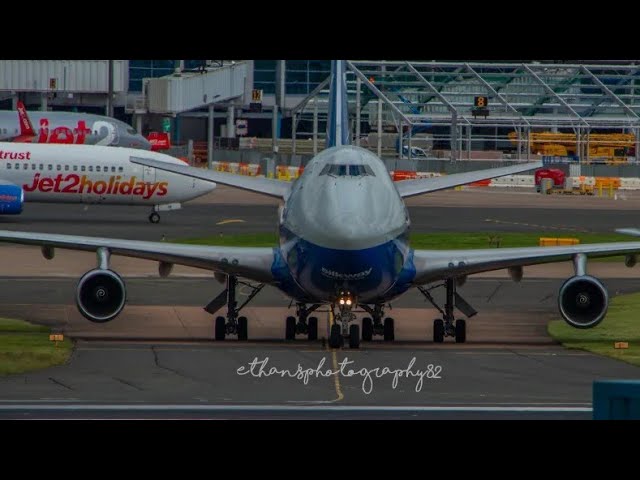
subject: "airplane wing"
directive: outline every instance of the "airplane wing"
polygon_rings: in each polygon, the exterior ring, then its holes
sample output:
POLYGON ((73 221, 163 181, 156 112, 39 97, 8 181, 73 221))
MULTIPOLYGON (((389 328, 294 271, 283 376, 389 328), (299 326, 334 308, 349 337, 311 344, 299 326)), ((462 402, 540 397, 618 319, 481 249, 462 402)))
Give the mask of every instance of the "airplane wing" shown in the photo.
POLYGON ((29 245, 35 245, 85 251, 96 251, 101 247, 106 247, 112 254, 201 268, 238 276, 263 283, 269 283, 273 281, 271 270, 274 259, 274 248, 268 248, 207 246, 129 240, 83 236, 37 233, 0 230, 0 242, 6 242, 29 245))
POLYGON ((515 174, 543 167, 541 162, 531 162, 527 163, 496 168, 454 174, 430 178, 400 181, 395 183, 399 193, 404 198, 446 189, 479 181, 509 175, 515 174))
POLYGON ((584 254, 588 257, 606 257, 610 256, 640 254, 640 242, 615 242, 607 243, 569 246, 549 247, 502 248, 457 250, 414 250, 414 264, 416 268, 415 284, 419 285, 442 279, 514 267, 565 261, 569 261, 577 254, 584 254))
POLYGON ((230 186, 270 196, 284 199, 288 197, 290 191, 291 183, 262 177, 251 177, 228 173, 214 171, 205 169, 167 163, 149 159, 136 157, 131 157, 130 162, 191 177, 230 186))
POLYGON ((621 229, 616 229, 615 232, 617 233, 624 234, 632 236, 640 236, 640 229, 634 228, 623 228, 621 229))

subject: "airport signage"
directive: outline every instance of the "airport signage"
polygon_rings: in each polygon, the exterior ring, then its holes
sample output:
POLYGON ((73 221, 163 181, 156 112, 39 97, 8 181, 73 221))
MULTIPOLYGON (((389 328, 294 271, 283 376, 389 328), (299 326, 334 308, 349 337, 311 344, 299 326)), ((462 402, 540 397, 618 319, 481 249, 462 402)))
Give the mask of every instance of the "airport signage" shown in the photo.
POLYGON ((242 136, 243 136, 248 134, 248 121, 245 119, 240 119, 236 120, 236 134, 242 136))

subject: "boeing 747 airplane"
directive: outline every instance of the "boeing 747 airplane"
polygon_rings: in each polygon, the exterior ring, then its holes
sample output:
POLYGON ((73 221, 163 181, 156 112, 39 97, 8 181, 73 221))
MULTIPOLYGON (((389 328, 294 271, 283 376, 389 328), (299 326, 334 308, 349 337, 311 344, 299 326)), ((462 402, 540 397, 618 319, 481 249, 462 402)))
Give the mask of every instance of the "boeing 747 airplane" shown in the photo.
POLYGON ((53 234, 0 231, 0 241, 41 246, 45 258, 51 258, 55 247, 97 252, 98 266, 81 277, 77 287, 76 302, 80 312, 92 322, 109 322, 126 307, 126 286, 121 277, 110 268, 110 255, 120 255, 158 261, 160 276, 168 276, 174 263, 214 271, 217 278, 226 279, 226 289, 204 308, 212 315, 226 305, 226 315, 216 317, 214 332, 216 340, 224 340, 227 335, 236 335, 239 340, 248 339, 248 319, 240 314, 241 309, 266 284, 275 286, 292 299, 297 307, 296 316, 286 317, 284 337, 291 341, 300 333, 315 341, 318 335, 318 320, 312 314, 321 306, 327 306, 334 314, 335 321, 330 330, 329 343, 332 348, 340 348, 346 339, 351 348, 359 348, 361 339, 371 341, 374 335, 381 335, 387 341, 395 340, 394 319, 384 314, 389 303, 410 289, 417 288, 439 311, 442 316, 434 321, 433 342, 440 343, 448 336, 459 342, 466 342, 466 321, 455 316, 456 309, 469 318, 477 313, 457 291, 457 286, 469 275, 506 268, 515 282, 521 280, 524 266, 564 261, 573 261, 576 274, 564 282, 558 293, 559 313, 568 324, 577 328, 590 328, 602 321, 606 314, 609 300, 607 290, 599 280, 587 274, 587 258, 626 255, 628 266, 633 265, 640 250, 640 242, 608 243, 559 247, 506 248, 460 250, 420 250, 412 248, 410 242, 410 220, 404 199, 478 181, 540 168, 541 161, 432 178, 393 183, 382 160, 368 150, 348 145, 345 63, 334 60, 332 68, 329 123, 326 149, 311 160, 298 180, 291 184, 271 179, 239 176, 155 160, 149 157, 131 159, 131 163, 199 180, 215 182, 277 198, 282 201, 278 221, 280 240, 275 248, 260 248, 201 246, 53 234), (239 307, 236 295, 239 278, 257 282, 247 300, 239 307), (444 286, 447 298, 442 306, 436 302, 428 285, 444 286), (357 307, 367 312, 361 331, 354 312, 357 307))

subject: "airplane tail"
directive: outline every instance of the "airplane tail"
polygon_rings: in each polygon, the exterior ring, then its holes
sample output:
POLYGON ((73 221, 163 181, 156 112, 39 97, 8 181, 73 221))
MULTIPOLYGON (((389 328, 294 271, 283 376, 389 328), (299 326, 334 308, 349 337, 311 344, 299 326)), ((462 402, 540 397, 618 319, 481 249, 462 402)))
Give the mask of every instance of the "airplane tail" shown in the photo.
POLYGON ((19 119, 20 129, 20 133, 18 139, 15 141, 25 141, 30 138, 37 136, 29 118, 25 107, 22 101, 17 101, 17 110, 19 119))
POLYGON ((343 145, 348 145, 350 142, 348 118, 347 87, 346 82, 346 65, 344 60, 332 60, 331 65, 331 76, 327 127, 326 148, 343 145))

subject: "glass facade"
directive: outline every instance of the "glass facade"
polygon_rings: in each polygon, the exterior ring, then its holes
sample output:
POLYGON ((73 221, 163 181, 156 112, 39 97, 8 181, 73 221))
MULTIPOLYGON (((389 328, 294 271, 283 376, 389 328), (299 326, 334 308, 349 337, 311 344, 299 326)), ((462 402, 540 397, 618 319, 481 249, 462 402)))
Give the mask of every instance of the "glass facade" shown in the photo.
MULTIPOLYGON (((142 92, 142 78, 148 78, 160 77, 173 73, 175 69, 175 60, 129 60, 129 92, 142 92)), ((189 70, 198 68, 203 64, 203 60, 185 60, 185 69, 189 70)))
MULTIPOLYGON (((285 90, 287 94, 299 94, 304 95, 308 94, 330 74, 330 60, 286 60, 285 90)), ((171 74, 175 68, 175 60, 129 60, 129 92, 142 92, 142 78, 148 78, 159 77, 171 74)), ((276 60, 254 60, 254 88, 263 90, 265 94, 274 94, 276 83, 276 60)), ((198 68, 203 64, 203 60, 185 60, 185 69, 189 70, 198 68)))
MULTIPOLYGON (((330 60, 286 60, 285 87, 286 94, 300 94, 304 95, 308 94, 330 74, 330 60)), ((276 60, 254 60, 254 88, 263 90, 265 94, 274 94, 276 85, 276 60)))

